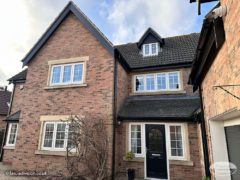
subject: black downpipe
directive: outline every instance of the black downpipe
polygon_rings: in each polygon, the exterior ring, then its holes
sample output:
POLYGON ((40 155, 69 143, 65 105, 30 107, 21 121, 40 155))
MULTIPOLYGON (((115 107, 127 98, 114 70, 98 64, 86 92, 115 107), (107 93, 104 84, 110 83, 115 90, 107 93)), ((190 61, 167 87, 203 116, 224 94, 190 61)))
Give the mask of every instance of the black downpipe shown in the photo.
POLYGON ((201 116, 200 114, 201 121, 202 141, 204 157, 205 171, 206 176, 210 178, 211 180, 210 166, 209 157, 208 148, 208 144, 206 131, 206 127, 204 115, 203 103, 202 96, 202 90, 200 86, 199 87, 199 91, 201 107, 201 116))
MULTIPOLYGON (((8 126, 9 125, 7 121, 6 128, 4 134, 3 141, 1 147, 0 162, 2 161, 4 153, 4 149, 3 147, 5 144, 7 135, 6 137, 7 134, 8 126)), ((16 86, 14 83, 13 90, 11 97, 10 106, 8 112, 8 117, 10 115, 12 107, 12 103, 15 92, 15 86, 16 86)))
POLYGON ((116 118, 117 98, 117 84, 118 74, 117 70, 118 72, 117 65, 117 60, 118 59, 114 58, 114 86, 113 103, 113 133, 112 150, 112 175, 111 179, 114 180, 115 174, 115 143, 116 139, 115 141, 116 135, 115 135, 116 133, 116 122, 117 118, 116 118))

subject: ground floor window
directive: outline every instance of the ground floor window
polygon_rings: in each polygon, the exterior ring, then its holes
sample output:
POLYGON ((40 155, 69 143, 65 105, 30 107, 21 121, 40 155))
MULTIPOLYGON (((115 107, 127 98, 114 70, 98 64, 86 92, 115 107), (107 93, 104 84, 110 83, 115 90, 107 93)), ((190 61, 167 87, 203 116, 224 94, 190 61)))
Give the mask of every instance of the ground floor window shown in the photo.
MULTIPOLYGON (((166 123, 165 125, 164 123, 166 136, 166 144, 168 147, 167 149, 169 150, 168 155, 170 159, 174 160, 181 160, 186 158, 186 152, 185 150, 187 145, 186 134, 187 129, 184 124, 177 123, 175 124, 170 124, 166 123)), ((129 126, 129 130, 128 143, 129 141, 128 151, 134 152, 136 157, 144 157, 146 152, 145 146, 146 142, 145 137, 145 125, 148 123, 130 123, 129 126)))
POLYGON ((45 122, 44 125, 43 134, 42 149, 45 150, 61 151, 65 151, 67 147, 70 143, 68 140, 69 134, 71 134, 71 131, 69 131, 69 127, 67 123, 65 122, 45 122))
POLYGON ((17 136, 18 124, 19 123, 9 123, 8 129, 7 140, 7 141, 6 145, 9 146, 15 146, 17 136))

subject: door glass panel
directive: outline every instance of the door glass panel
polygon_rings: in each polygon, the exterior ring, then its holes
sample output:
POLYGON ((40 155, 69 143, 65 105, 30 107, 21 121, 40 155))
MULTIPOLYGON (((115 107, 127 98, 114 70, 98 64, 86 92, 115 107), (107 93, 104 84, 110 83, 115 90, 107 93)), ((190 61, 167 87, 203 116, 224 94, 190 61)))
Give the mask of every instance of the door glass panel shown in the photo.
POLYGON ((163 136, 161 131, 159 130, 161 129, 151 129, 148 135, 149 137, 148 136, 149 140, 149 150, 155 152, 162 153, 163 151, 163 136))

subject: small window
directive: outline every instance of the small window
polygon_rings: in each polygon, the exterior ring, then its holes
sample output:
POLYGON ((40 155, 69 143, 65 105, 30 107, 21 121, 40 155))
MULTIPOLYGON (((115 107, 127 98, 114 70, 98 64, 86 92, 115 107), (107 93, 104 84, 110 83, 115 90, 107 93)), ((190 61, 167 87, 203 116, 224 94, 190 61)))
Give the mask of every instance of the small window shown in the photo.
POLYGON ((169 73, 169 89, 179 89, 179 77, 177 72, 173 72, 175 73, 169 73))
POLYGON ((42 149, 45 150, 61 151, 65 151, 67 147, 68 143, 68 141, 69 133, 73 133, 70 131, 68 126, 67 123, 63 122, 45 122, 45 126, 44 127, 42 149))
POLYGON ((7 141, 6 145, 9 146, 15 146, 17 136, 18 124, 16 123, 10 123, 9 125, 8 132, 7 141))
POLYGON ((130 132, 129 141, 129 150, 133 152, 136 156, 141 155, 142 155, 143 151, 142 153, 142 128, 140 124, 131 124, 129 130, 130 130, 129 134, 130 132))
POLYGON ((158 55, 159 49, 158 43, 151 43, 149 44, 144 44, 143 47, 143 55, 146 56, 151 56, 158 55))
POLYGON ((136 84, 135 82, 136 87, 136 91, 144 91, 144 77, 142 76, 136 76, 136 84))
POLYGON ((146 78, 146 90, 149 91, 154 91, 155 90, 155 86, 154 75, 147 75, 146 78))
POLYGON ((157 86, 158 90, 166 90, 167 89, 166 82, 166 74, 157 74, 157 82, 158 88, 157 86))
POLYGON ((84 64, 82 63, 78 63, 76 64, 72 64, 56 65, 52 66, 51 83, 49 84, 53 86, 56 85, 61 85, 78 84, 82 84, 83 82, 83 68, 84 64))
POLYGON ((170 152, 172 157, 184 157, 183 138, 183 131, 182 126, 179 125, 175 126, 171 126, 173 125, 169 126, 170 130, 170 140, 171 152, 170 152))

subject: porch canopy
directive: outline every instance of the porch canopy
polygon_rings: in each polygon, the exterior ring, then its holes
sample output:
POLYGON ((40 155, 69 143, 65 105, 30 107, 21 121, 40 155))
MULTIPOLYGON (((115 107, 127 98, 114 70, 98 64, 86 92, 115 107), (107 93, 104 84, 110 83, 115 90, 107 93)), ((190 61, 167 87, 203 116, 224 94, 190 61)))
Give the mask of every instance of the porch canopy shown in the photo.
POLYGON ((10 122, 16 121, 19 121, 21 113, 20 109, 19 111, 16 112, 8 116, 6 116, 8 117, 4 120, 10 122))
POLYGON ((148 121, 152 120, 173 121, 177 121, 181 120, 186 121, 194 121, 194 114, 200 107, 200 99, 198 96, 174 95, 160 95, 158 96, 129 96, 125 101, 121 107, 117 117, 118 121, 137 120, 137 121, 142 120, 148 121))

